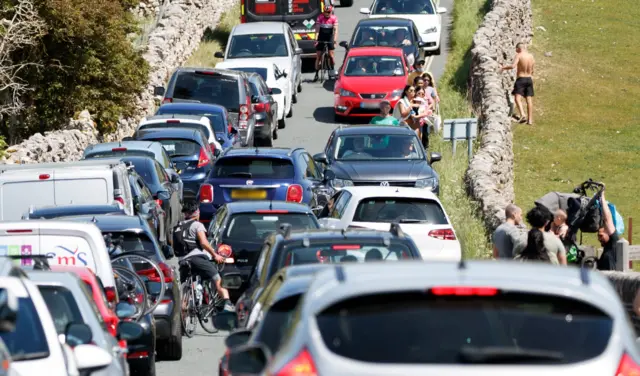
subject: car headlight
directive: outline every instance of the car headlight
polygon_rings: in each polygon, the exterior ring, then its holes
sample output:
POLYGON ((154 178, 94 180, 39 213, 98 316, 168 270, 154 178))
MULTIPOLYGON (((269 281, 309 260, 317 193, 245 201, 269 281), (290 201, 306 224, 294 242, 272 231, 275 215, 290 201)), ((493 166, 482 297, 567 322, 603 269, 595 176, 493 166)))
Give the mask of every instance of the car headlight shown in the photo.
POLYGON ((343 89, 341 89, 340 92, 340 96, 347 97, 356 97, 356 94, 354 92, 343 89))
POLYGON ((394 90, 391 94, 392 99, 399 99, 403 94, 403 89, 396 89, 398 90, 394 90))
POLYGON ((332 186, 335 188, 342 188, 346 187, 353 186, 353 182, 351 180, 345 179, 333 179, 332 182, 332 186))
POLYGON ((423 178, 425 179, 420 179, 416 180, 415 185, 416 188, 431 188, 432 191, 435 191, 438 185, 438 182, 436 178, 423 178))
POLYGON ((438 31, 437 27, 434 26, 434 27, 429 28, 424 31, 425 34, 436 33, 438 31))

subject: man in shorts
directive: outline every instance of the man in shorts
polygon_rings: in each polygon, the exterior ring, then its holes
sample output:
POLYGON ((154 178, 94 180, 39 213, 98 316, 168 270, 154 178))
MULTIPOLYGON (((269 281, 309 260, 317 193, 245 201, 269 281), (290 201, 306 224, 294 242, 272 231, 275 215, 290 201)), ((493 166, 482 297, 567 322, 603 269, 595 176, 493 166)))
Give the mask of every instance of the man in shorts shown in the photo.
POLYGON ((205 227, 199 220, 200 211, 198 205, 192 202, 183 205, 183 212, 185 216, 185 220, 195 220, 190 226, 185 241, 199 244, 199 247, 192 250, 185 256, 180 258, 180 271, 181 281, 185 280, 188 273, 187 265, 183 265, 183 261, 188 261, 191 266, 191 270, 194 275, 199 275, 204 283, 213 281, 212 285, 224 300, 224 309, 234 311, 233 303, 230 303, 228 290, 222 287, 222 282, 220 274, 211 259, 218 263, 222 263, 225 259, 216 252, 210 244, 207 238, 207 231, 205 227))
POLYGON ((338 19, 333 13, 333 7, 329 5, 324 9, 323 13, 318 16, 315 26, 316 26, 316 61, 315 66, 316 70, 313 82, 318 81, 319 76, 319 72, 322 67, 322 54, 326 43, 328 47, 331 66, 329 69, 333 70, 335 65, 335 59, 334 55, 335 45, 337 44, 338 28, 338 19))
POLYGON ((526 123, 533 126, 533 101, 534 91, 532 78, 534 71, 535 61, 533 55, 527 51, 527 46, 523 43, 516 44, 516 55, 512 64, 508 66, 502 66, 501 71, 508 70, 517 69, 517 78, 514 85, 514 89, 512 93, 514 95, 516 104, 520 115, 516 120, 520 123, 526 123), (522 102, 522 97, 526 98, 527 106, 527 118, 524 117, 524 112, 522 102))

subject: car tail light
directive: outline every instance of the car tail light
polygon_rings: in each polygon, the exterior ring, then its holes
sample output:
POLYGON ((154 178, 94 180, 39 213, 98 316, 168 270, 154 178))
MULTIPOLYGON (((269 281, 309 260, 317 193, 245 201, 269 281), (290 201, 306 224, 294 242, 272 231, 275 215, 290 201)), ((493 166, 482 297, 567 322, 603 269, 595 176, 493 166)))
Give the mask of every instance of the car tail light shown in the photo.
POLYGON ((115 197, 115 201, 116 201, 122 204, 122 205, 126 205, 125 204, 123 197, 117 196, 119 197, 115 197))
POLYGON ((213 186, 209 184, 202 184, 200 188, 199 194, 201 203, 212 203, 214 194, 213 191, 213 186))
POLYGON ((493 296, 497 295, 499 290, 497 288, 489 287, 477 287, 455 286, 440 286, 436 287, 432 287, 430 291, 433 295, 442 296, 493 296))
POLYGON ((116 148, 112 148, 112 151, 115 152, 127 151, 127 148, 125 147, 118 147, 116 148))
POLYGON ((112 336, 117 337, 117 326, 119 322, 118 318, 114 316, 110 316, 104 319, 107 326, 109 332, 112 336))
MULTIPOLYGON (((161 282, 160 277, 156 269, 154 268, 147 269, 141 270, 136 271, 137 274, 148 278, 150 282, 161 282)), ((173 271, 166 263, 160 262, 156 265, 161 269, 164 279, 164 283, 168 283, 173 281, 173 271)))
POLYGON ((109 303, 116 303, 117 301, 117 295, 115 287, 105 287, 104 289, 106 298, 109 303))
MULTIPOLYGON (((118 344, 121 349, 125 350, 125 353, 128 349, 128 345, 126 340, 121 340, 117 342, 119 343, 118 344)), ((115 334, 114 337, 116 336, 115 334)))
POLYGON ((362 246, 357 244, 347 244, 345 245, 332 245, 331 249, 332 248, 334 250, 358 250, 362 248, 362 246))
POLYGON ((201 148, 198 161, 197 168, 201 168, 210 163, 210 160, 206 152, 205 148, 201 148))
POLYGON ((171 98, 164 98, 162 102, 164 104, 168 103, 172 103, 173 101, 173 99, 171 98))
POLYGON ((232 247, 228 245, 224 244, 222 244, 218 246, 217 251, 218 254, 223 257, 228 258, 233 256, 232 247))
POLYGON ((233 126, 230 122, 228 125, 228 132, 231 133, 233 129, 233 126))
POLYGON ((269 103, 258 103, 254 105, 254 111, 259 112, 268 112, 270 111, 270 107, 269 103))
POLYGON ((432 237, 441 240, 456 240, 456 238, 455 234, 452 229, 448 228, 450 229, 441 229, 431 230, 428 234, 429 237, 432 237))
POLYGON ((286 201, 293 202, 301 203, 303 198, 303 190, 301 185, 295 184, 293 184, 289 186, 287 190, 286 201))
POLYGON ((640 375, 640 367, 629 355, 625 353, 622 357, 617 372, 616 370, 615 376, 635 376, 640 375))
POLYGON ((40 174, 39 176, 39 180, 46 180, 50 178, 50 175, 48 174, 40 174))
POLYGON ((317 376, 316 368, 310 353, 309 353, 307 349, 303 349, 297 356, 283 367, 280 371, 276 373, 276 376, 317 376))
POLYGON ((149 356, 149 352, 147 351, 137 351, 139 352, 135 352, 127 354, 127 358, 129 359, 133 359, 148 358, 149 356))
POLYGON ((158 206, 162 206, 163 205, 163 201, 161 199, 157 199, 155 200, 158 205, 158 206))
POLYGON ((11 229, 6 231, 8 233, 32 233, 32 230, 30 229, 11 229))

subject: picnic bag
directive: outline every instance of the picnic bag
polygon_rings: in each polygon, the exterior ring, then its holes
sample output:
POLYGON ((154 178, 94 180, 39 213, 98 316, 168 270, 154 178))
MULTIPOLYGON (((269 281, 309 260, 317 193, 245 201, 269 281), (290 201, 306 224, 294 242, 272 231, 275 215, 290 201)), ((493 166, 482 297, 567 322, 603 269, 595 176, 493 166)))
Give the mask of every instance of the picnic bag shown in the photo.
POLYGON ((194 238, 193 240, 189 239, 189 230, 191 226, 195 221, 195 219, 190 219, 179 222, 174 229, 173 234, 173 244, 174 254, 179 257, 184 257, 194 249, 198 248, 198 243, 194 238))
POLYGON ((612 215, 612 217, 616 231, 619 235, 621 235, 625 232, 624 220, 614 204, 610 203, 608 203, 609 208, 612 215))

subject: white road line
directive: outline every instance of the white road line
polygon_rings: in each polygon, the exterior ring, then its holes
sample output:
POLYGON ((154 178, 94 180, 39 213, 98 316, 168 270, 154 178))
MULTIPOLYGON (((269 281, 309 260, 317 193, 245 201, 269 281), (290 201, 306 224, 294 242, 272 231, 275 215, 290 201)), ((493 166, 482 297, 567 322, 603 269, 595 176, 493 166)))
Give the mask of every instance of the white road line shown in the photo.
POLYGON ((433 55, 431 55, 427 57, 425 64, 425 72, 429 72, 430 71, 430 67, 433 61, 435 56, 433 55))

